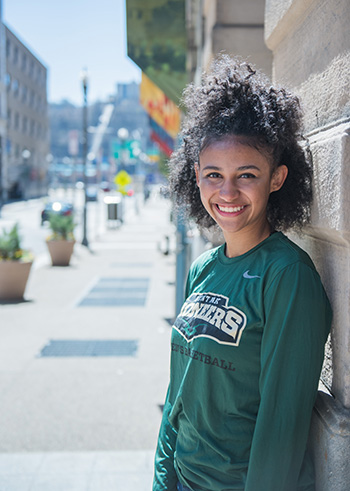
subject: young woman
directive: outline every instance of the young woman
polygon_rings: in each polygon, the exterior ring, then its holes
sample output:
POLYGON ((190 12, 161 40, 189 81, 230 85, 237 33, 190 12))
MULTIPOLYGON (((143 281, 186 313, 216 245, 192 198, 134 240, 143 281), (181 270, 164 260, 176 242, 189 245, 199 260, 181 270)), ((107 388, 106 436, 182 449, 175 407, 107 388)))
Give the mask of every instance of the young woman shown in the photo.
POLYGON ((202 227, 219 226, 226 243, 203 254, 191 265, 186 288, 186 301, 172 328, 171 357, 171 374, 156 453, 153 491, 310 491, 314 489, 313 466, 306 449, 312 410, 315 400, 324 353, 324 345, 330 328, 331 310, 319 277, 309 256, 281 232, 305 224, 309 220, 311 197, 311 165, 300 143, 301 114, 298 99, 283 89, 273 87, 247 64, 222 55, 213 65, 212 72, 204 76, 200 86, 189 86, 184 95, 188 110, 182 132, 182 144, 171 158, 171 186, 176 202, 186 206, 189 214, 202 227))

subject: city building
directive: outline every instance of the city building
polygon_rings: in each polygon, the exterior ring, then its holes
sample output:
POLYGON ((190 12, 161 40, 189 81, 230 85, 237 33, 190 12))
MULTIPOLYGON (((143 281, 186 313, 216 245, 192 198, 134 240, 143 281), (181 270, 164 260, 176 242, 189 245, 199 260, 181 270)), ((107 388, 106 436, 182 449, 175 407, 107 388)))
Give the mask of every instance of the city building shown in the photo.
POLYGON ((192 80, 198 81, 202 70, 207 68, 215 54, 223 51, 249 60, 277 82, 282 82, 300 96, 305 116, 305 135, 308 139, 313 158, 314 172, 314 201, 311 224, 300 236, 293 235, 293 239, 309 252, 319 271, 333 307, 334 317, 331 336, 328 342, 318 397, 315 405, 309 442, 315 465, 316 491, 342 491, 349 488, 350 479, 350 398, 349 303, 349 259, 350 253, 349 232, 350 226, 348 208, 350 109, 350 33, 349 29, 350 11, 348 0, 307 0, 258 0, 230 2, 226 0, 186 0, 187 11, 188 67, 192 80))
POLYGON ((47 188, 47 171, 49 151, 49 136, 47 90, 47 68, 31 51, 5 24, 4 27, 6 43, 6 72, 5 76, 7 120, 5 154, 2 169, 2 179, 4 199, 29 198, 40 196, 46 194, 47 188))
POLYGON ((2 182, 3 184, 3 172, 5 155, 4 154, 4 147, 6 140, 6 124, 7 126, 6 117, 7 113, 6 106, 6 89, 5 85, 6 65, 6 44, 5 29, 2 22, 2 1, 0 0, 0 211, 4 199, 2 182))
MULTIPOLYGON (((114 176, 121 167, 126 166, 130 174, 141 173, 157 173, 157 163, 159 159, 159 148, 151 139, 149 119, 146 112, 140 103, 140 86, 135 82, 116 84, 115 93, 105 101, 98 101, 88 106, 88 165, 89 182, 94 185, 100 181, 113 181, 114 176), (137 152, 130 152, 131 148, 137 152)), ((52 162, 50 166, 50 181, 53 186, 59 185, 72 186, 75 181, 82 180, 82 109, 66 101, 49 104, 49 117, 50 125, 52 162)))

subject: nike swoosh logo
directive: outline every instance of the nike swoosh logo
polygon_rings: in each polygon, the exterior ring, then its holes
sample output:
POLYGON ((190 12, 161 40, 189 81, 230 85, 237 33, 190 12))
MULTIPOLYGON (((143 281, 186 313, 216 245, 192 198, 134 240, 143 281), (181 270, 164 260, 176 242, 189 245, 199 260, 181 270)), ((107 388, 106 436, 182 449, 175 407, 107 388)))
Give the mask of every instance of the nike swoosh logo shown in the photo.
POLYGON ((260 276, 254 275, 249 275, 249 270, 247 270, 247 271, 243 273, 243 277, 247 279, 261 278, 260 276))

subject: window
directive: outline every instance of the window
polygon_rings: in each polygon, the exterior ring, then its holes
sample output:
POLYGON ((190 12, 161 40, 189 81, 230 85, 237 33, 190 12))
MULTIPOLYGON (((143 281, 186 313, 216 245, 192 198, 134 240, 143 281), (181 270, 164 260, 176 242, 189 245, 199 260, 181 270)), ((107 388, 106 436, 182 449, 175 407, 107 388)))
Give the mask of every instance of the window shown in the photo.
POLYGON ((31 60, 30 65, 30 69, 29 73, 32 78, 34 74, 34 62, 35 61, 31 60))
POLYGON ((22 102, 25 103, 26 103, 27 99, 27 88, 28 87, 24 86, 22 88, 22 102))
POLYGON ((11 140, 9 139, 7 139, 6 142, 6 153, 10 156, 11 156, 11 152, 12 148, 11 140))
POLYGON ((14 64, 17 64, 18 62, 19 55, 19 51, 17 46, 15 46, 14 49, 14 55, 13 60, 14 64))
POLYGON ((19 128, 19 114, 17 111, 15 114, 14 125, 14 127, 17 131, 19 128))
POLYGON ((19 83, 17 79, 13 79, 12 84, 12 89, 13 91, 15 96, 18 96, 19 88, 19 83))
POLYGON ((5 84, 7 88, 7 90, 9 90, 11 86, 11 78, 10 74, 7 73, 5 76, 5 84))
POLYGON ((27 57, 25 53, 23 53, 22 56, 22 70, 25 72, 27 68, 27 57))
POLYGON ((28 120, 26 116, 24 116, 23 119, 23 124, 22 128, 24 134, 25 132, 26 134, 28 125, 28 120))
POLYGON ((31 107, 34 107, 35 98, 35 94, 33 90, 30 91, 30 96, 29 103, 31 107))

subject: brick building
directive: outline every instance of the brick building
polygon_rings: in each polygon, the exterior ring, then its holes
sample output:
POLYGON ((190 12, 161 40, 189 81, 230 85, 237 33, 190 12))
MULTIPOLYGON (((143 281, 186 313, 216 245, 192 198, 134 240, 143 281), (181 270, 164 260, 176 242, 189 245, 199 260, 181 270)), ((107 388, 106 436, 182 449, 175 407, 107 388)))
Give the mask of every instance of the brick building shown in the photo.
POLYGON ((6 43, 6 71, 5 76, 7 120, 5 149, 2 170, 2 177, 4 198, 29 198, 44 195, 47 189, 47 163, 49 152, 49 136, 47 90, 47 69, 44 65, 6 25, 4 31, 6 43))

